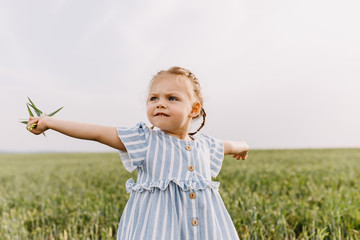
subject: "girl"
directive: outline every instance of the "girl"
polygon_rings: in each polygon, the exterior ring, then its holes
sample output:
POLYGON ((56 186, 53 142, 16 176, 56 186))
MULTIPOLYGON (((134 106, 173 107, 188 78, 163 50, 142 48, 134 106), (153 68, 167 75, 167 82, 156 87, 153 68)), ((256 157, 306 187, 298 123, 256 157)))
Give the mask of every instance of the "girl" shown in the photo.
POLYGON ((211 181, 211 177, 216 177, 221 169, 224 154, 232 154, 237 159, 246 160, 249 148, 245 142, 221 141, 203 134, 196 134, 205 124, 206 115, 203 105, 203 99, 198 79, 188 70, 178 67, 173 67, 166 71, 161 71, 154 76, 150 84, 147 103, 147 117, 153 126, 149 128, 142 122, 131 128, 118 128, 66 121, 47 116, 35 117, 30 117, 27 127, 37 122, 37 127, 30 131, 35 134, 40 134, 49 129, 80 139, 94 140, 119 150, 121 159, 125 168, 129 171, 137 170, 137 183, 130 179, 125 183, 130 196, 121 218, 118 230, 117 239, 172 239, 239 239, 236 230, 218 192, 219 183, 211 181), (196 132, 189 133, 192 120, 202 116, 202 124, 196 132))

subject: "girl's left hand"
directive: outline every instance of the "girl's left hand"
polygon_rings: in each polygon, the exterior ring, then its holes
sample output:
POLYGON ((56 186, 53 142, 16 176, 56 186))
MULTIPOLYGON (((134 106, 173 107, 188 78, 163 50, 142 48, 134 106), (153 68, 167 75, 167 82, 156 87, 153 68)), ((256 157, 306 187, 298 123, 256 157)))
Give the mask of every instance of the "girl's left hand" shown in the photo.
POLYGON ((238 160, 242 159, 240 160, 245 160, 248 156, 248 151, 244 151, 236 154, 232 154, 234 155, 232 156, 238 160))
POLYGON ((223 140, 224 148, 224 155, 230 154, 235 158, 238 160, 240 159, 245 160, 248 156, 249 149, 249 145, 244 141, 229 141, 225 140, 224 142, 223 140))

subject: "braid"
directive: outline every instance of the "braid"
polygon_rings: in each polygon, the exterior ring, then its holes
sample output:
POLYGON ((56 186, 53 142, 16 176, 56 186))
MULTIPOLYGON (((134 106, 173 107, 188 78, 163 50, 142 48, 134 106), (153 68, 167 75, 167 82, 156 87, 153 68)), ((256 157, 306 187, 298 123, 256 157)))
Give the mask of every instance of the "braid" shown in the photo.
POLYGON ((200 126, 195 132, 191 133, 188 134, 191 135, 191 136, 196 134, 198 132, 204 127, 206 119, 206 113, 204 109, 205 108, 202 108, 200 116, 201 114, 203 118, 203 120, 200 126))

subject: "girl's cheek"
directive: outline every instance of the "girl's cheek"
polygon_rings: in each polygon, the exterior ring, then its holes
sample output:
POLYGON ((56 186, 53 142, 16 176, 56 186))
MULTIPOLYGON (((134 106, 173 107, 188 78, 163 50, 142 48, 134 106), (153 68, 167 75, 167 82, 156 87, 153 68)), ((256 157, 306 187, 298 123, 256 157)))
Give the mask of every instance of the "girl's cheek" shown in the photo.
POLYGON ((152 115, 153 111, 153 105, 152 107, 149 103, 147 106, 147 116, 150 117, 152 115))

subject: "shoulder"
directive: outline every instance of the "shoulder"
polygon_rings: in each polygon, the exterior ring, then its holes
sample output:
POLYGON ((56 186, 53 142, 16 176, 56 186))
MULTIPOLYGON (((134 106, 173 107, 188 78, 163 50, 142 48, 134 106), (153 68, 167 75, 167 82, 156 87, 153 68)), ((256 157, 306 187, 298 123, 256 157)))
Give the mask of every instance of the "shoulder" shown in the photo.
POLYGON ((151 131, 152 131, 144 122, 140 122, 135 125, 136 126, 128 127, 116 127, 118 134, 121 140, 129 138, 130 139, 135 140, 139 140, 136 138, 143 138, 147 139, 149 136, 151 131))
POLYGON ((149 132, 151 130, 144 122, 140 122, 138 123, 134 126, 128 127, 120 126, 122 127, 116 127, 117 130, 123 132, 129 131, 130 132, 138 131, 139 132, 149 132))
POLYGON ((124 126, 118 127, 115 128, 123 130, 130 129, 138 129, 140 128, 145 129, 149 129, 147 125, 143 122, 138 122, 135 126, 128 127, 124 126))
POLYGON ((194 137, 204 143, 210 144, 216 140, 217 139, 213 137, 208 135, 208 134, 201 133, 195 136, 197 137, 194 137))
POLYGON ((207 145, 211 148, 223 148, 223 141, 217 138, 210 136, 206 134, 200 133, 202 134, 197 135, 197 137, 195 137, 201 141, 199 142, 203 142, 202 143, 207 145))
POLYGON ((209 142, 214 141, 221 141, 215 137, 213 137, 207 134, 201 133, 197 135, 196 136, 195 138, 201 139, 207 141, 211 141, 209 142))

